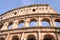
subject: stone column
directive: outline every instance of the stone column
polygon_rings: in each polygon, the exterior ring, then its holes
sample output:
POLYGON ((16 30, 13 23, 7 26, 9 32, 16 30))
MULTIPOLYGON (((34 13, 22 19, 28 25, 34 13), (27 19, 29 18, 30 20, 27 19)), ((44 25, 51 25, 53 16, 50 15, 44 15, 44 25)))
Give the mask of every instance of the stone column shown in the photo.
POLYGON ((53 28, 55 26, 56 26, 54 19, 53 18, 51 20, 53 28))
POLYGON ((38 21, 38 26, 42 26, 41 19, 39 16, 38 21))
POLYGON ((52 28, 53 24, 52 19, 50 19, 50 25, 52 28))
POLYGON ((25 27, 29 27, 29 19, 25 19, 25 27))
POLYGON ((11 40, 9 39, 10 35, 8 34, 6 38, 6 40, 11 40))
POLYGON ((13 29, 19 28, 18 27, 19 20, 15 20, 12 28, 13 29))
POLYGON ((52 27, 56 26, 53 16, 52 14, 51 17, 50 23, 52 27))
POLYGON ((39 36, 39 40, 40 40, 40 34, 41 36, 40 32, 38 32, 39 36))
POLYGON ((21 40, 24 40, 24 33, 22 33, 21 40))
POLYGON ((9 22, 5 22, 1 30, 7 30, 7 28, 9 24, 9 22))
POLYGON ((54 20, 55 19, 52 19, 54 27, 56 26, 56 24, 54 20))

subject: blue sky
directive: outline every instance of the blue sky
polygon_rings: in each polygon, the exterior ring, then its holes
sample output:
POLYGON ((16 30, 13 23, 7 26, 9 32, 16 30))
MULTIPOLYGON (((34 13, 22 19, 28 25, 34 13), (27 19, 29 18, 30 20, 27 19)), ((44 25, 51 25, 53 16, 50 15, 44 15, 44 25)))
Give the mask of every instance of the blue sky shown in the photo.
POLYGON ((0 15, 3 14, 3 13, 15 8, 28 5, 35 4, 48 4, 59 13, 60 13, 60 0, 0 0, 0 15))

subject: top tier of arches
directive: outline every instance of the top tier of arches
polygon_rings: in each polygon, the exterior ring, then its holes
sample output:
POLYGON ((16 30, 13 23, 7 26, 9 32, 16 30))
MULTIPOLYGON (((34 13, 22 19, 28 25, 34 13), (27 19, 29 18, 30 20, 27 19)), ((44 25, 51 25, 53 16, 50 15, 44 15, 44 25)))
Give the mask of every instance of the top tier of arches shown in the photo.
POLYGON ((17 28, 15 29, 19 28, 30 27, 60 27, 60 19, 58 18, 52 18, 52 19, 48 17, 31 17, 33 18, 28 18, 22 19, 11 21, 6 21, 4 24, 0 25, 0 30, 2 30, 13 29, 17 28))
POLYGON ((56 14, 57 12, 51 8, 48 4, 33 4, 35 5, 31 5, 18 8, 11 10, 1 15, 0 16, 0 21, 3 20, 13 17, 24 15, 31 14, 38 14, 36 13, 42 14, 40 13, 44 14, 42 13, 46 14, 50 13, 51 14, 56 14), (12 15, 12 16, 11 17, 11 15, 12 15))

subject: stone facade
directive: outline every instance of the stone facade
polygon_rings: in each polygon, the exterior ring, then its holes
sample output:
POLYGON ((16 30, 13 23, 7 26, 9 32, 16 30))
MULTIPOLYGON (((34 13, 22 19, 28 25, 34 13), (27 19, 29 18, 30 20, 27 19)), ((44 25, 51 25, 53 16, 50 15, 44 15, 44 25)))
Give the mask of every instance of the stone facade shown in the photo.
POLYGON ((1 15, 0 16, 0 40, 60 40, 60 27, 57 27, 55 22, 60 22, 60 14, 56 14, 58 13, 47 4, 33 4, 35 5, 30 5, 18 8, 11 10, 1 15), (34 21, 38 24, 36 26, 30 27, 29 23, 33 21, 34 21), (47 21, 49 24, 50 25, 45 27, 41 25, 43 24, 42 23, 43 21, 47 21), (19 23, 24 23, 24 27, 20 28, 18 28, 19 23), (11 25, 12 23, 12 28, 10 29, 8 29, 9 25, 11 25))

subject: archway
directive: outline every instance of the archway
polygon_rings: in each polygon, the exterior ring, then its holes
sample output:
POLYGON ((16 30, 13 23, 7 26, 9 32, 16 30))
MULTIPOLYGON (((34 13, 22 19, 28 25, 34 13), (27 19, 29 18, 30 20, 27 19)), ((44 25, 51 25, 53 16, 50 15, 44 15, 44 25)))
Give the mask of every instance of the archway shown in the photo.
POLYGON ((31 19, 29 25, 30 27, 35 26, 37 26, 37 20, 35 19, 31 19))
POLYGON ((48 34, 46 35, 45 35, 43 40, 55 40, 53 36, 48 34))
POLYGON ((19 21, 18 28, 20 28, 24 27, 24 20, 20 20, 22 21, 19 21))
POLYGON ((47 18, 43 18, 42 21, 42 26, 50 26, 50 20, 47 18))
POLYGON ((13 35, 12 40, 19 40, 18 36, 14 36, 13 35))
POLYGON ((14 22, 9 22, 8 29, 12 29, 13 23, 14 22))
POLYGON ((55 19, 55 22, 56 26, 60 27, 60 19, 55 19))
POLYGON ((28 35, 27 38, 27 40, 36 40, 36 37, 33 35, 28 35))
POLYGON ((6 40, 2 37, 0 37, 0 40, 6 40))

